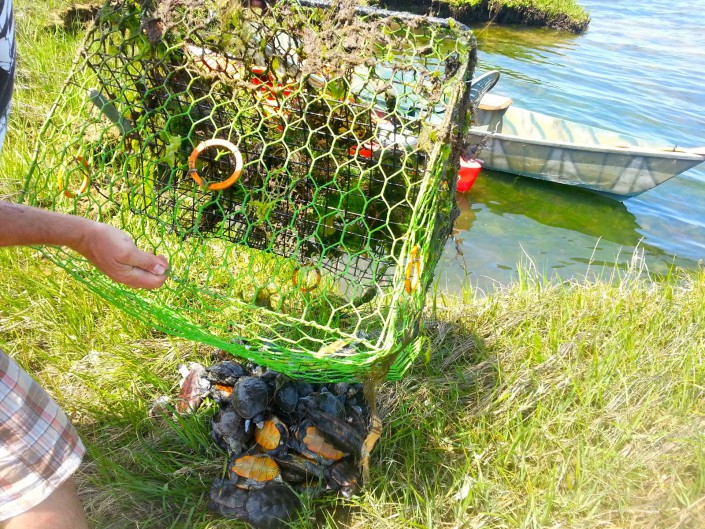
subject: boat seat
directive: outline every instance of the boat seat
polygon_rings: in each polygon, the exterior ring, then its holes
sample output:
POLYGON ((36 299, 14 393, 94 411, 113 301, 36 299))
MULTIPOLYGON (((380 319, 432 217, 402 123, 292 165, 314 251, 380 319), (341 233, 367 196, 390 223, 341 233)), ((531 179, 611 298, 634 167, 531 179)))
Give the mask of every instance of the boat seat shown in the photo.
POLYGON ((513 101, 509 98, 504 96, 488 93, 481 98, 478 108, 481 110, 490 111, 494 111, 503 110, 507 108, 511 105, 513 101))

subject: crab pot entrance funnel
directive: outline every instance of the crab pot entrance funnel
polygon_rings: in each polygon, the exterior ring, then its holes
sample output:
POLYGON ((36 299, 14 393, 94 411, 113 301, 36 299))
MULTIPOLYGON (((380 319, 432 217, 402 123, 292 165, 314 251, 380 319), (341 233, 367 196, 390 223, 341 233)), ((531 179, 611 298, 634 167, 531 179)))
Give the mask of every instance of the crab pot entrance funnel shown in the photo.
POLYGON ((109 0, 86 35, 78 61, 41 132, 23 197, 28 203, 109 223, 128 232, 142 249, 167 256, 173 273, 164 287, 155 291, 135 291, 108 281, 83 258, 60 248, 44 248, 46 255, 106 299, 161 331, 196 340, 287 374, 313 381, 354 381, 370 377, 399 378, 421 348, 418 337, 425 295, 452 224, 454 183, 469 106, 467 94, 477 51, 472 33, 458 23, 355 7, 352 2, 337 2, 332 10, 320 2, 278 2, 263 13, 234 3, 211 0, 143 1, 109 0))

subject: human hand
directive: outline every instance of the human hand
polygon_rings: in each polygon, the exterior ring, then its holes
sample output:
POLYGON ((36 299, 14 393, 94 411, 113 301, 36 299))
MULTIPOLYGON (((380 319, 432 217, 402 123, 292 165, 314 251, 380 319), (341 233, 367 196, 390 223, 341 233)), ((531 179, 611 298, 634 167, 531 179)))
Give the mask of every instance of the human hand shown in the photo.
POLYGON ((139 250, 128 234, 107 224, 89 221, 85 228, 74 249, 83 255, 100 270, 113 280, 134 288, 156 289, 163 285, 166 279, 169 266, 167 259, 163 256, 158 256, 139 250))

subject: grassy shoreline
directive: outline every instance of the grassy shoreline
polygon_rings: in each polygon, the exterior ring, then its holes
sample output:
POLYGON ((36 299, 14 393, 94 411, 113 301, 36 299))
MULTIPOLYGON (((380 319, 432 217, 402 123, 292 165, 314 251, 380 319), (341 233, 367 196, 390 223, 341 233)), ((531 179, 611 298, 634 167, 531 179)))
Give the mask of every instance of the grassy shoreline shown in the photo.
MULTIPOLYGON (((681 272, 655 282, 636 269, 618 281, 547 284, 527 274, 517 283, 481 299, 460 300, 436 296, 437 310, 427 310, 425 359, 421 357, 401 382, 385 384, 380 393, 386 431, 373 456, 372 478, 362 495, 349 502, 328 500, 310 505, 315 520, 305 519, 296 527, 440 527, 658 527, 701 527, 705 520, 705 413, 705 361, 700 354, 705 343, 705 271, 681 272)), ((79 286, 71 278, 42 261, 32 249, 6 249, 0 252, 0 266, 5 272, 0 290, 1 346, 31 370, 71 414, 90 451, 79 476, 82 494, 96 528, 231 527, 205 511, 207 490, 225 461, 208 437, 209 408, 194 416, 156 423, 147 417, 148 404, 159 395, 175 395, 178 384, 177 364, 189 361, 209 362, 209 348, 156 333, 79 286)))
POLYGON ((405 10, 425 14, 431 11, 439 16, 455 18, 459 21, 468 24, 485 23, 512 24, 528 26, 544 27, 577 33, 586 31, 590 21, 589 13, 574 0, 417 0, 412 2, 401 0, 381 0, 380 4, 390 9, 405 10))
MULTIPOLYGON (((484 298, 451 299, 437 292, 428 299, 424 354, 401 382, 384 385, 380 397, 386 431, 373 455, 372 476, 362 495, 348 502, 328 500, 311 504, 299 528, 591 528, 699 528, 705 526, 705 388, 705 270, 690 272, 676 270, 667 278, 649 279, 636 258, 634 267, 614 280, 549 284, 528 272, 515 283, 484 298)), ((178 363, 209 360, 210 348, 160 334, 94 295, 29 248, 0 249, 0 346, 29 370, 52 393, 71 416, 89 448, 78 477, 81 494, 94 526, 101 529, 220 529, 244 526, 215 518, 204 510, 211 481, 222 468, 223 458, 207 437, 209 408, 196 415, 159 423, 148 419, 148 406, 158 395, 174 395, 179 383, 178 363)), ((54 0, 42 6, 22 0, 16 4, 20 59, 16 95, 8 136, 1 158, 0 197, 15 199, 30 158, 36 133, 68 70, 79 37, 42 29, 52 10, 66 4, 54 0)))

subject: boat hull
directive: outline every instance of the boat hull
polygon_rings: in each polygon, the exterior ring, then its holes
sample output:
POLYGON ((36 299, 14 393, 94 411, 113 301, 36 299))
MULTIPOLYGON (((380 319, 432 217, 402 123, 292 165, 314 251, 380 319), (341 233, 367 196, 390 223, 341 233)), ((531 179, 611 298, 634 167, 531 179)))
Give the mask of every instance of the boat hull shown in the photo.
POLYGON ((479 111, 476 125, 470 130, 469 143, 479 146, 476 156, 482 160, 485 168, 589 189, 621 199, 636 196, 705 161, 705 156, 681 149, 654 144, 641 139, 532 112, 514 107, 497 111, 479 111))

